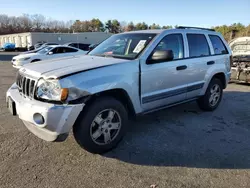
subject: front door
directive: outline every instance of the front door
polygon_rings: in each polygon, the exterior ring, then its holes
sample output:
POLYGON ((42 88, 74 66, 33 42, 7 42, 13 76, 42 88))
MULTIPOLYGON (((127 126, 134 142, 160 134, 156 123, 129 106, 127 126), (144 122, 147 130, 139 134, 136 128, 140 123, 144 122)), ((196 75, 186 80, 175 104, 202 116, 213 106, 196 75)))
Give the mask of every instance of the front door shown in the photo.
POLYGON ((188 82, 186 79, 188 76, 188 67, 184 58, 184 47, 183 38, 182 34, 169 34, 164 37, 154 50, 172 50, 174 55, 174 60, 170 61, 157 63, 153 64, 148 64, 141 61, 141 102, 143 110, 145 111, 160 107, 177 103, 185 100, 188 82))

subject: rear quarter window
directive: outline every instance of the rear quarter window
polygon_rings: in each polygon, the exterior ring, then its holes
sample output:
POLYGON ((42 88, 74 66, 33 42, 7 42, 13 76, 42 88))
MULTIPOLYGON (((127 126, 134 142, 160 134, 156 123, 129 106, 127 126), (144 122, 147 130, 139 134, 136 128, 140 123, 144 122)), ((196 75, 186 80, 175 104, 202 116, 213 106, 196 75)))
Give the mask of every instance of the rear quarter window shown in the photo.
POLYGON ((209 37, 211 41, 214 51, 215 55, 226 54, 228 54, 228 51, 220 37, 215 35, 209 35, 209 37))
POLYGON ((206 38, 205 35, 201 34, 187 34, 188 43, 189 47, 189 57, 194 58, 194 57, 198 57, 209 56, 210 54, 210 49, 206 38))

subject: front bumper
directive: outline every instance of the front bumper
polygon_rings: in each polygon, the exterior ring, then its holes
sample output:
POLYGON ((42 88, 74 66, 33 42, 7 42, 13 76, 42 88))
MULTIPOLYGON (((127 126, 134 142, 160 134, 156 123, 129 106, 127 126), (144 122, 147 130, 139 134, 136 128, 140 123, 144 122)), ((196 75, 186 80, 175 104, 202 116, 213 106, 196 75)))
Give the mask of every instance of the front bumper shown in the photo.
POLYGON ((19 117, 23 122, 28 129, 34 134, 40 138, 47 141, 55 141, 60 135, 64 135, 69 133, 77 118, 79 114, 82 110, 85 104, 67 105, 67 104, 63 105, 59 105, 47 103, 27 98, 21 96, 16 85, 17 84, 13 84, 7 92, 6 96, 7 100, 10 97, 15 103, 16 108, 16 112, 19 117), (37 124, 34 120, 33 116, 37 113, 42 115, 44 119, 44 124, 37 124))

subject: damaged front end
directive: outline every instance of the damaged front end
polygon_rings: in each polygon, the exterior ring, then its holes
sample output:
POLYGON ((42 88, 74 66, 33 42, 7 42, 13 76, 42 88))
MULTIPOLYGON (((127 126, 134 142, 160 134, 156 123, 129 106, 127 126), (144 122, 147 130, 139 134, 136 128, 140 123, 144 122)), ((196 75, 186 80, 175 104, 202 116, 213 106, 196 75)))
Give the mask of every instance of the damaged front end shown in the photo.
MULTIPOLYGON (((236 58, 232 58, 235 60, 233 60, 233 64, 231 68, 231 80, 233 81, 237 81, 241 82, 250 83, 250 55, 248 61, 245 61, 239 60, 240 58, 236 60, 234 59, 236 58)), ((245 60, 245 57, 244 58, 245 60)))
POLYGON ((231 80, 234 81, 246 83, 250 83, 250 37, 241 37, 231 42, 230 45, 231 48, 233 53, 233 61, 231 69, 231 80))

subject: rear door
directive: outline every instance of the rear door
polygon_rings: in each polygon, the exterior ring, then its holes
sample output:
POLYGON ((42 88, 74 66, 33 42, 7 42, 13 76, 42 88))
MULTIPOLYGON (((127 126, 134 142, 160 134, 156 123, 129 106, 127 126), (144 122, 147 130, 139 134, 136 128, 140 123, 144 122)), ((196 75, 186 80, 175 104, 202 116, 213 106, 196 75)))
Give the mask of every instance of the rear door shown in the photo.
POLYGON ((218 35, 206 34, 201 34, 187 33, 187 38, 189 49, 189 56, 190 60, 189 61, 190 73, 188 78, 189 82, 187 90, 187 99, 194 98, 203 94, 202 90, 205 85, 209 80, 208 75, 210 76, 213 72, 214 66, 219 66, 220 63, 224 68, 225 64, 230 65, 229 53, 227 49, 222 41, 218 35))
POLYGON ((205 34, 197 33, 188 33, 186 34, 186 38, 188 45, 189 57, 187 62, 188 66, 189 73, 186 79, 187 79, 188 83, 187 90, 187 99, 191 99, 196 97, 199 96, 205 83, 205 77, 209 67, 214 65, 214 63, 211 59, 211 52, 207 37, 205 34))

